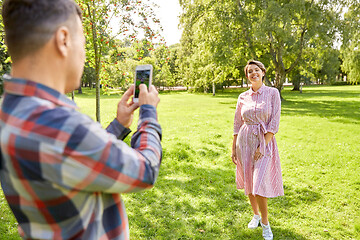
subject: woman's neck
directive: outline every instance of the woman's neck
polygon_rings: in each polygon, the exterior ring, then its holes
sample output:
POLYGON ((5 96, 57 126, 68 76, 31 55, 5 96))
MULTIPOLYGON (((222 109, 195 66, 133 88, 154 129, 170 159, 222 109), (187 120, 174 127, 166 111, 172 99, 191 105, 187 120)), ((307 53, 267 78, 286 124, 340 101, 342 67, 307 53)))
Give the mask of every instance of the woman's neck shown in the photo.
POLYGON ((262 82, 258 83, 252 83, 252 89, 254 92, 258 91, 261 87, 262 86, 262 82))

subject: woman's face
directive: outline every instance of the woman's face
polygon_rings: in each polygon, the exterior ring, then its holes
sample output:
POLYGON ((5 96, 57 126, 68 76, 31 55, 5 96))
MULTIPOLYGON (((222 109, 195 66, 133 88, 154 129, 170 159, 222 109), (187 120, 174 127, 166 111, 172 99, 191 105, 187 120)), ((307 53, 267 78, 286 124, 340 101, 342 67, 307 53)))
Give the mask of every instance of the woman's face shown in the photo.
POLYGON ((261 82, 262 84, 262 78, 263 80, 264 73, 258 66, 254 64, 250 64, 247 69, 247 76, 250 81, 250 82, 254 83, 261 82))

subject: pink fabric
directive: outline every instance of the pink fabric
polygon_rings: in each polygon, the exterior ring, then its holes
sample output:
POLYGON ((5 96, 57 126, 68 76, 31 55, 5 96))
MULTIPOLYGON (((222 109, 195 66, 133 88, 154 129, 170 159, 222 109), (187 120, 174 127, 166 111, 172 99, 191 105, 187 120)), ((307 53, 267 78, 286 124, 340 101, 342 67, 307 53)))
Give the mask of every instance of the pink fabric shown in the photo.
POLYGON ((275 137, 266 145, 264 135, 268 132, 275 134, 278 132, 281 109, 280 95, 277 89, 268 87, 264 85, 256 92, 251 89, 241 94, 238 99, 235 115, 234 126, 234 135, 238 134, 236 145, 236 150, 238 159, 238 163, 236 169, 236 183, 238 189, 245 189, 245 195, 249 194, 258 195, 269 198, 284 195, 279 154, 275 137), (260 151, 264 155, 258 160, 254 162, 254 155, 256 150, 260 145, 260 151))

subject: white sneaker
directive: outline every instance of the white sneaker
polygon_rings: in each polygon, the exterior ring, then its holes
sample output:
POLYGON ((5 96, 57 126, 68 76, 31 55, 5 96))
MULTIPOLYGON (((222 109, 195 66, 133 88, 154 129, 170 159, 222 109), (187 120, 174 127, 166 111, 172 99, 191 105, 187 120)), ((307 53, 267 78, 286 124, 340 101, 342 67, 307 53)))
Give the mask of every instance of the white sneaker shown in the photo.
POLYGON ((256 229, 259 225, 259 223, 261 219, 262 218, 258 215, 254 215, 251 221, 249 222, 248 227, 248 228, 252 229, 256 229))
POLYGON ((264 225, 261 221, 260 223, 261 225, 263 230, 263 234, 262 234, 265 240, 273 240, 273 234, 270 227, 270 226, 269 222, 268 225, 264 225))

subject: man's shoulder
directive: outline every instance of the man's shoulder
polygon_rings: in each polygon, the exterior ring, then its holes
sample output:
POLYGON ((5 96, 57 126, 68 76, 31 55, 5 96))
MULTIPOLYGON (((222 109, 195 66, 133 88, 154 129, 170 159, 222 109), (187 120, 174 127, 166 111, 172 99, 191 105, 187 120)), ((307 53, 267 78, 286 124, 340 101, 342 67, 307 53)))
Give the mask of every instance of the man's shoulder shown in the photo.
POLYGON ((81 113, 75 109, 64 106, 60 106, 41 98, 33 97, 8 95, 4 97, 1 107, 1 118, 3 127, 10 126, 10 129, 17 128, 19 132, 28 131, 32 135, 46 136, 56 138, 60 132, 68 134, 72 134, 79 125, 87 125, 93 121, 88 116, 81 113), (28 129, 29 126, 34 126, 30 129, 28 129))
POLYGON ((73 115, 77 116, 82 114, 73 109, 69 108, 65 106, 61 106, 54 103, 45 99, 40 98, 31 96, 19 96, 15 95, 7 94, 3 99, 1 107, 1 110, 9 114, 23 116, 23 119, 27 118, 31 118, 35 117, 40 118, 48 117, 55 118, 71 117, 73 115))

